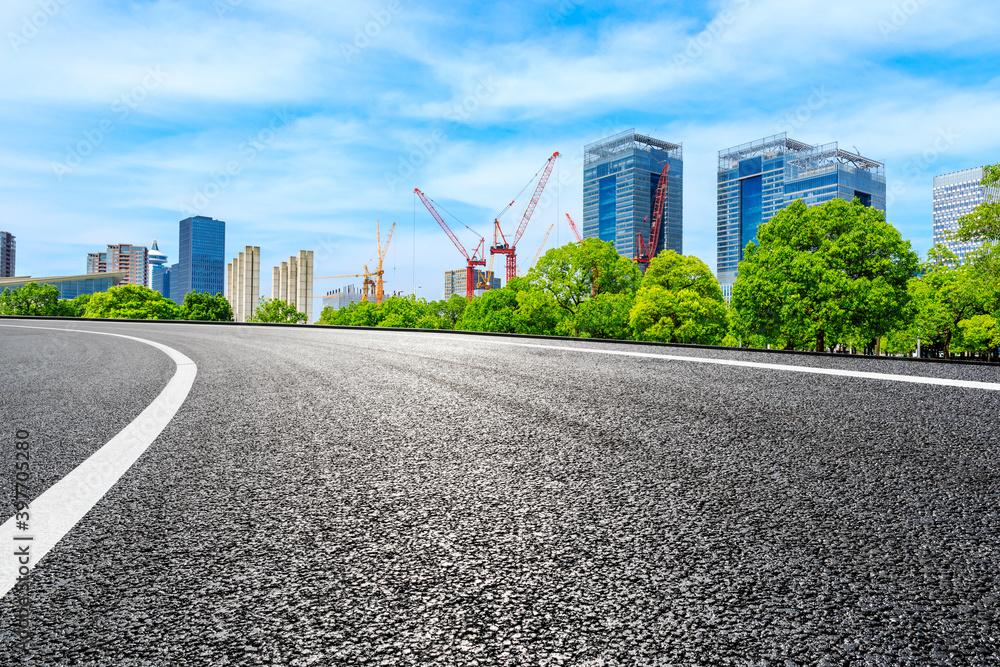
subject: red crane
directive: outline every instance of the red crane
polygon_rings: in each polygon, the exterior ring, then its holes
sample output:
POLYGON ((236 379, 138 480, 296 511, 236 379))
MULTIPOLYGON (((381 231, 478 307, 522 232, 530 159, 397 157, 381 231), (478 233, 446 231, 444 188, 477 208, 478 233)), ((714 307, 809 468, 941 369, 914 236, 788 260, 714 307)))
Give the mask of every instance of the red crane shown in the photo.
MULTIPOLYGON (((516 261, 516 245, 522 236, 545 187, 557 158, 561 156, 558 150, 549 158, 541 171, 541 175, 532 197, 524 212, 520 225, 517 229, 512 242, 508 244, 507 240, 501 229, 498 219, 494 219, 494 244, 490 248, 491 255, 502 254, 506 256, 506 277, 507 281, 517 276, 516 261)), ((503 210, 506 211, 510 204, 503 210)))
POLYGON ((476 285, 475 266, 485 266, 485 259, 477 257, 483 247, 485 239, 481 239, 479 244, 471 257, 464 247, 433 206, 430 200, 418 188, 413 191, 417 194, 427 209, 446 233, 457 248, 467 260, 466 293, 467 299, 472 300, 474 296, 474 290, 476 285))
POLYGON ((638 254, 634 259, 645 270, 656 253, 658 244, 664 207, 665 195, 668 181, 669 163, 664 165, 656 191, 650 231, 649 245, 647 247, 641 231, 637 233, 638 254))
POLYGON ((577 227, 572 219, 568 213, 565 213, 567 218, 571 229, 578 240, 578 242, 582 242, 583 239, 577 227))

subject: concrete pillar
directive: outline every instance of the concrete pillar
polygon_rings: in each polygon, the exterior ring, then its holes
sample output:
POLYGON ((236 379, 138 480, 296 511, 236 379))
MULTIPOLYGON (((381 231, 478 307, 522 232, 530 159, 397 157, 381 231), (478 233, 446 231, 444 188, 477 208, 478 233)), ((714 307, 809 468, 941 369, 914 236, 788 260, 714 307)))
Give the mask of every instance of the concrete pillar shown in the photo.
POLYGON ((298 265, 297 258, 292 255, 289 259, 288 292, 286 301, 293 305, 297 304, 298 265))
POLYGON ((234 292, 236 300, 236 313, 238 322, 245 322, 243 304, 245 265, 245 260, 244 253, 240 252, 235 260, 234 273, 235 287, 234 292))
POLYGON ((280 289, 275 297, 283 301, 288 301, 288 288, 289 262, 280 262, 280 289))
POLYGON ((233 296, 232 292, 233 276, 233 265, 231 261, 227 266, 226 291, 225 295, 227 300, 233 309, 233 296))
POLYGON ((307 318, 307 323, 311 323, 313 287, 313 251, 300 250, 297 257, 298 267, 297 294, 297 310, 306 314, 307 318))
POLYGON ((280 281, 280 268, 276 266, 272 268, 272 274, 271 299, 277 299, 278 297, 280 281))
POLYGON ((253 264, 252 269, 252 283, 251 294, 248 318, 255 313, 260 301, 260 278, 261 274, 260 257, 260 247, 252 247, 253 264))

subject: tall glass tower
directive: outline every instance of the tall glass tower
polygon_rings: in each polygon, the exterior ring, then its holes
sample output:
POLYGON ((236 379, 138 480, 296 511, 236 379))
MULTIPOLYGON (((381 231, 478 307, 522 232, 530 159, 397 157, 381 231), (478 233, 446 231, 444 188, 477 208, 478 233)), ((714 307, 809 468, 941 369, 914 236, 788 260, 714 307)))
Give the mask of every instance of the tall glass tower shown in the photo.
POLYGON ((839 149, 837 142, 819 146, 812 146, 780 134, 719 152, 717 208, 717 275, 726 300, 730 298, 733 284, 736 280, 738 264, 748 243, 755 242, 758 227, 770 221, 775 214, 799 198, 811 206, 839 198, 851 201, 856 197, 866 206, 886 212, 886 183, 883 164, 857 154, 839 149))
POLYGON ((933 244, 945 244, 962 262, 968 253, 978 248, 982 243, 977 241, 961 242, 948 240, 947 233, 957 230, 959 218, 970 213, 980 204, 985 202, 989 197, 997 198, 997 191, 982 187, 981 182, 984 170, 981 166, 947 174, 935 176, 933 180, 933 244))
POLYGON ((216 294, 224 291, 226 271, 225 252, 225 222, 202 216, 197 216, 179 221, 179 262, 170 268, 170 298, 178 304, 182 303, 187 293, 192 291, 216 294))
POLYGON ((585 146, 583 198, 583 236, 612 242, 621 255, 633 259, 637 254, 637 235, 640 231, 648 242, 653 223, 661 226, 657 250, 672 249, 679 253, 683 252, 683 145, 670 143, 639 134, 632 129, 585 146), (665 163, 670 165, 662 220, 650 221, 661 173, 665 163))

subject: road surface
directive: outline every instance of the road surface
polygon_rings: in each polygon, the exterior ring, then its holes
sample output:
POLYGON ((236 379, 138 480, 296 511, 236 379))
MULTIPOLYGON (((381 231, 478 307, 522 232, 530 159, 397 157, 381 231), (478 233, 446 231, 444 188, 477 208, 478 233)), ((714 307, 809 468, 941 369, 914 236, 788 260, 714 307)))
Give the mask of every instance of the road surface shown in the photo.
POLYGON ((310 328, 0 319, 0 466, 6 534, 1 553, 17 554, 10 537, 50 531, 61 536, 27 576, 27 596, 13 589, 0 600, 0 653, 4 663, 160 665, 194 664, 391 665, 997 664, 1000 659, 1000 390, 1000 368, 571 341, 310 328), (16 530, 14 496, 18 443, 30 448, 30 507, 63 502, 74 473, 129 428, 149 441, 99 490, 77 524, 61 528, 53 515, 35 516, 24 531, 16 530), (156 402, 172 391, 179 407, 173 414, 156 402), (183 367, 194 381, 179 387, 183 367))

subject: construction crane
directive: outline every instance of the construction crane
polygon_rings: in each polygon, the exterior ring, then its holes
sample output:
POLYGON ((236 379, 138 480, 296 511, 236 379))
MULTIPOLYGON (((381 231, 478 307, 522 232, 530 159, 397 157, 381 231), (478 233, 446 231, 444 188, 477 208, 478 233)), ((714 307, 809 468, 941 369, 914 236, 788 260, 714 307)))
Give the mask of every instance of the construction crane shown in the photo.
POLYGON ((472 300, 474 296, 474 290, 476 286, 476 265, 485 267, 486 261, 481 255, 486 239, 481 238, 476 250, 470 255, 424 193, 415 187, 414 191, 434 218, 449 237, 455 246, 467 260, 466 289, 466 298, 472 300))
POLYGON ((536 264, 542 252, 552 230, 556 223, 552 223, 543 238, 542 242, 537 250, 529 267, 529 271, 536 264))
POLYGON ((579 242, 584 240, 579 232, 577 227, 572 219, 568 213, 565 213, 567 218, 571 229, 579 242))
MULTIPOLYGON (((315 277, 314 280, 323 279, 336 279, 358 277, 364 277, 363 286, 363 301, 370 301, 370 296, 375 293, 375 281, 371 278, 374 274, 368 270, 368 266, 364 265, 364 273, 354 274, 348 274, 336 276, 315 277)), ((325 298, 331 295, 314 295, 314 298, 325 298)))
POLYGON ((384 301, 383 263, 396 223, 393 222, 384 247, 381 244, 379 221, 376 221, 377 241, 376 249, 377 257, 377 269, 375 273, 377 277, 376 284, 376 303, 380 304, 384 301))
POLYGON ((662 169, 655 196, 650 232, 649 245, 647 246, 641 231, 637 232, 637 254, 634 260, 642 266, 644 272, 657 251, 664 208, 665 195, 668 181, 669 162, 662 169))
MULTIPOLYGON (((383 263, 396 223, 393 222, 384 247, 381 243, 380 232, 380 222, 376 220, 377 242, 376 246, 377 266, 375 272, 369 271, 368 264, 364 265, 364 273, 333 276, 316 277, 314 280, 325 279, 336 279, 356 277, 364 277, 363 288, 363 301, 370 301, 373 295, 377 304, 382 304, 384 300, 384 277, 383 263)), ((314 298, 323 298, 329 295, 314 295, 314 298)))
POLYGON ((487 273, 491 275, 493 260, 496 254, 506 255, 506 277, 507 281, 518 275, 516 265, 516 246, 523 234, 550 176, 556 160, 561 155, 557 150, 547 161, 541 170, 541 174, 531 199, 523 214, 522 219, 510 244, 500 228, 499 218, 512 206, 513 200, 494 220, 494 242, 490 249, 490 268, 487 273))

